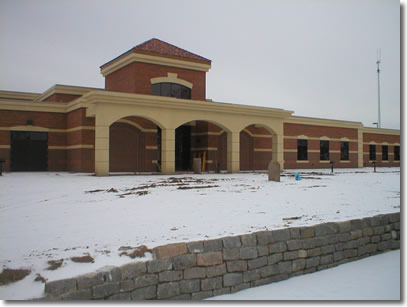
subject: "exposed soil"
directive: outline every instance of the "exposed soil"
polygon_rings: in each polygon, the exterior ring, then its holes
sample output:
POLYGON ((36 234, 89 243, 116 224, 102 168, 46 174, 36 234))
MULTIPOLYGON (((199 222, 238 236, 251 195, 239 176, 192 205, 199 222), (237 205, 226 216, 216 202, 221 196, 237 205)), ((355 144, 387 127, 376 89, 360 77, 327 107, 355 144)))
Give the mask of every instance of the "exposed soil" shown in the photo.
POLYGON ((295 217, 290 217, 282 218, 282 220, 297 220, 302 218, 302 216, 293 216, 295 217))
POLYGON ((92 258, 89 254, 84 256, 73 257, 70 259, 74 262, 83 263, 91 263, 89 262, 93 263, 94 262, 94 258, 93 257, 92 258))
POLYGON ((17 269, 9 269, 5 268, 1 274, 0 272, 0 286, 9 284, 23 279, 31 273, 31 270, 17 269))
POLYGON ((43 283, 46 283, 47 279, 46 279, 39 274, 37 272, 36 277, 34 280, 35 281, 39 281, 43 283))
POLYGON ((217 185, 208 185, 206 186, 180 186, 176 189, 182 190, 193 189, 198 189, 211 188, 220 187, 217 185))
POLYGON ((85 193, 95 193, 104 191, 106 190, 101 189, 97 189, 95 190, 85 191, 85 193))
POLYGON ((62 266, 63 262, 63 259, 58 259, 60 260, 52 260, 48 261, 49 266, 50 265, 47 269, 48 270, 55 270, 62 266))
POLYGON ((137 247, 125 246, 120 247, 119 250, 124 250, 123 252, 118 255, 122 256, 124 255, 133 259, 136 258, 140 258, 144 257, 146 252, 152 252, 152 250, 143 245, 137 247))

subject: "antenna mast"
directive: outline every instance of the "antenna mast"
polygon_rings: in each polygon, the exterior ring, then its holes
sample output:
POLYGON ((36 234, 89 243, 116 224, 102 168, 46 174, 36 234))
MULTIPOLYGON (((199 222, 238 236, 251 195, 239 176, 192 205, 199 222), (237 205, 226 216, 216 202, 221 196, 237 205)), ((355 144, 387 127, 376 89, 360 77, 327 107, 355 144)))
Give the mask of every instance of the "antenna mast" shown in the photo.
POLYGON ((381 117, 380 100, 380 72, 381 54, 381 49, 378 49, 377 52, 377 63, 376 61, 377 67, 378 85, 378 128, 381 128, 381 117))

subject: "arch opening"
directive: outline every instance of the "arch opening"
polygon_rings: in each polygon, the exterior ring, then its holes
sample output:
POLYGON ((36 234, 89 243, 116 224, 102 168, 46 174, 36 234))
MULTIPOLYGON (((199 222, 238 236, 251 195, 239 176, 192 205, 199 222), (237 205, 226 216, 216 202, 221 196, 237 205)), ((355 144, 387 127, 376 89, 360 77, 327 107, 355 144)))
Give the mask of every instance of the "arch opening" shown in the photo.
POLYGON ((122 172, 129 172, 133 173, 142 172, 157 172, 160 156, 159 127, 153 122, 145 118, 136 116, 127 116, 113 122, 109 128, 109 173, 122 172))
POLYGON ((262 125, 252 124, 247 126, 240 131, 239 141, 240 151, 240 171, 246 171, 267 170, 270 162, 273 158, 272 147, 273 149, 273 137, 272 130, 262 125))
POLYGON ((226 171, 227 167, 227 131, 220 126, 219 124, 208 121, 200 120, 193 120, 178 126, 175 130, 175 171, 188 171, 192 170, 194 158, 201 158, 202 164, 202 171, 217 172, 226 171))

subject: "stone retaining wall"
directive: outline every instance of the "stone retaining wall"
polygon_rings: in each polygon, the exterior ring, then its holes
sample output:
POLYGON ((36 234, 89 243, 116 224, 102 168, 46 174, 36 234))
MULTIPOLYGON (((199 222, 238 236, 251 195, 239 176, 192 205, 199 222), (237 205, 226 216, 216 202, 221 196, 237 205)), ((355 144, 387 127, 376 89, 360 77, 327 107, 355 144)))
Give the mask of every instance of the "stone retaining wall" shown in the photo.
POLYGON ((286 279, 290 277, 318 271, 389 250, 400 248, 400 212, 341 222, 332 222, 306 227, 289 228, 255 233, 211 240, 171 244, 153 248, 153 260, 145 262, 134 262, 118 267, 106 266, 96 272, 67 279, 49 282, 45 286, 46 299, 68 300, 75 299, 143 300, 152 299, 166 300, 171 299, 200 299, 233 292, 286 279))

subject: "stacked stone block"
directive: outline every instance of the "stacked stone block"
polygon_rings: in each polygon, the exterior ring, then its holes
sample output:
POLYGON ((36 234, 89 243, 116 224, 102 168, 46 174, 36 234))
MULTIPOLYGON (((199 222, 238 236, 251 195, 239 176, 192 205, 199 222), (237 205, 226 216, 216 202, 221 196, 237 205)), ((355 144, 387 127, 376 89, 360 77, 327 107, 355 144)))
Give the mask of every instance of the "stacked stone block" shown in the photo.
POLYGON ((145 262, 133 262, 119 267, 107 266, 95 272, 68 279, 45 283, 45 291, 48 299, 69 299, 148 300, 152 299, 165 300, 175 299, 196 300, 234 292, 249 288, 283 280, 292 277, 325 269, 386 251, 400 248, 400 213, 395 213, 341 222, 330 222, 308 227, 291 228, 260 232, 211 240, 171 244, 153 248, 153 260, 145 262))

